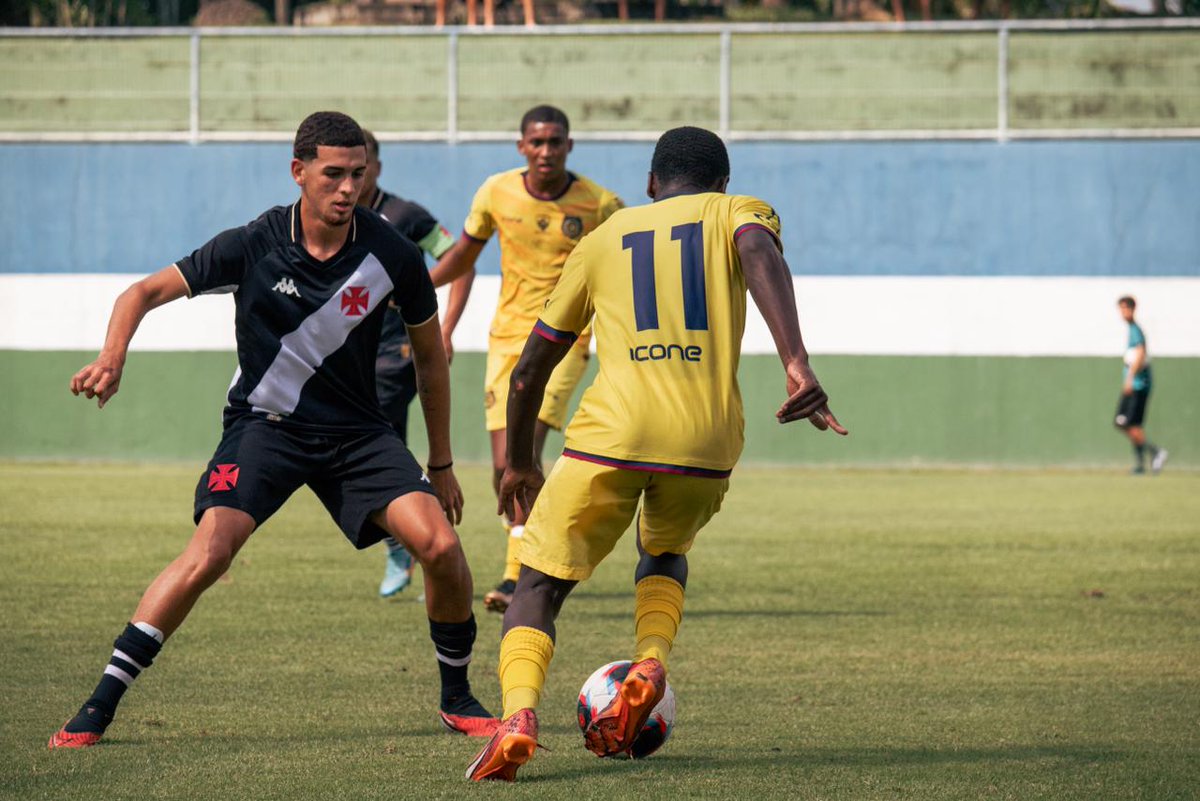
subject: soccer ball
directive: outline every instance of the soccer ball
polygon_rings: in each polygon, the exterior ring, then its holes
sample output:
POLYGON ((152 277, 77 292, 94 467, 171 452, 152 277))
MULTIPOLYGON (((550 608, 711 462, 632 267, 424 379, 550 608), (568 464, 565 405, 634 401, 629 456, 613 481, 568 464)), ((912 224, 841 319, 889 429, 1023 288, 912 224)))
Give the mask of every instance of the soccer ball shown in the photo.
MULTIPOLYGON (((578 720, 581 731, 586 731, 593 717, 604 709, 616 695, 632 664, 629 660, 618 660, 604 665, 591 674, 580 690, 577 706, 578 720)), ((642 758, 650 756, 666 742, 672 731, 676 713, 675 695, 668 681, 663 697, 655 707, 640 733, 636 736, 628 754, 631 758, 642 758)))

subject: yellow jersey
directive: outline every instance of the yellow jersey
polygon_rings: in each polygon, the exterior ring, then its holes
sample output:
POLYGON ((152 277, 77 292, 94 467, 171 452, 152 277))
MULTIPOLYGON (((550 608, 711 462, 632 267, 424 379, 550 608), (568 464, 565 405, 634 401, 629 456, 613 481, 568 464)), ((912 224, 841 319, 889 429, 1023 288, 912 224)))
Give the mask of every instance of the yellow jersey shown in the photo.
POLYGON ((501 253, 501 286, 499 300, 490 331, 490 349, 519 353, 536 321, 541 307, 557 282, 568 256, 578 242, 624 204, 617 195, 585 177, 571 173, 567 188, 555 199, 542 200, 531 195, 525 185, 526 168, 517 168, 489 177, 475 194, 464 228, 466 236, 485 242, 498 231, 501 253))
POLYGON ((779 244, 780 222, 772 207, 755 198, 713 192, 673 196, 644 206, 618 211, 573 250, 534 330, 558 343, 572 341, 592 319, 600 369, 567 429, 564 455, 630 469, 718 477, 728 476, 744 447, 744 416, 737 376, 746 312, 746 285, 736 245, 738 235, 750 228, 766 229, 779 244))

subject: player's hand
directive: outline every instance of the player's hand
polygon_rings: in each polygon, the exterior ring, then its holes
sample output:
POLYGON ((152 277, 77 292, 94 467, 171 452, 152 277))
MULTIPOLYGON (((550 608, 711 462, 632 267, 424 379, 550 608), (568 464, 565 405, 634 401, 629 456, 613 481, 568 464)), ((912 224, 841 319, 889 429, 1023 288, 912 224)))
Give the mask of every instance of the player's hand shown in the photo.
POLYGON ((523 470, 514 469, 511 465, 505 469, 500 483, 498 497, 498 513, 504 515, 510 520, 518 519, 518 509, 527 517, 545 481, 541 469, 536 466, 523 470))
POLYGON ((76 396, 83 394, 89 399, 98 397, 98 407, 102 409, 109 399, 118 391, 123 369, 122 363, 101 356, 91 363, 84 367, 73 376, 70 383, 70 390, 76 396))
POLYGON ((1133 387, 1131 382, 1127 382, 1123 384, 1122 391, 1122 396, 1129 396, 1133 394, 1133 387))
POLYGON ((457 525, 461 522, 464 503, 464 497, 452 467, 427 473, 430 482, 437 495, 440 504, 447 518, 452 525, 457 525))
POLYGON ((830 429, 843 436, 848 434, 848 430, 841 425, 828 407, 828 396, 820 385, 811 369, 806 365, 789 367, 787 386, 789 396, 776 413, 779 423, 786 423, 807 418, 813 426, 822 431, 830 429))
POLYGON ((452 333, 443 329, 442 334, 443 347, 446 355, 447 363, 452 363, 454 353, 454 349, 452 341, 452 333))

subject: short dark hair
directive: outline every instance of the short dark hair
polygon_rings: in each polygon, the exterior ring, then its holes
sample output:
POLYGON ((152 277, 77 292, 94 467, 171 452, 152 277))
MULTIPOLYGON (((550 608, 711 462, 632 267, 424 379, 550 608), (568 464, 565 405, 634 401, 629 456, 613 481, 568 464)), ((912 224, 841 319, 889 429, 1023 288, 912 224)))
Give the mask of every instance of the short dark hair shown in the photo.
POLYGON ((357 122, 347 115, 333 111, 321 111, 311 114, 303 120, 296 132, 293 147, 294 158, 306 161, 316 158, 318 146, 345 147, 366 146, 364 134, 357 122))
POLYGON ((529 125, 537 123, 549 123, 561 125, 569 135, 570 127, 568 117, 561 109, 550 105, 538 105, 528 110, 521 119, 520 130, 522 137, 529 125))
POLYGON ((369 156, 378 157, 379 151, 379 144, 375 135, 367 129, 363 128, 362 131, 365 146, 369 156))
POLYGON ((659 138, 652 157, 651 172, 661 184, 685 183, 700 188, 708 188, 731 173, 727 150, 722 140, 713 132, 698 127, 686 126, 668 130, 659 138))
POLYGON ((1131 309, 1136 309, 1136 303, 1135 299, 1131 296, 1123 296, 1118 299, 1118 306, 1127 306, 1131 309))

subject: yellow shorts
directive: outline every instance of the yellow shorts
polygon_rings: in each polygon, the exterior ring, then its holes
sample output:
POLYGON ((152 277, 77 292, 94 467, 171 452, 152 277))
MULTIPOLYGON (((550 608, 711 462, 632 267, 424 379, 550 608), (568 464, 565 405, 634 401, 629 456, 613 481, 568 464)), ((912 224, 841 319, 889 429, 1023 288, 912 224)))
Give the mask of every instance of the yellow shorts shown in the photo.
POLYGON ((638 532, 643 548, 652 555, 687 553, 699 531, 717 512, 729 485, 728 478, 711 478, 619 469, 564 456, 555 463, 525 525, 519 556, 521 563, 549 575, 568 580, 585 580, 611 551, 632 522, 641 499, 638 532))
MULTIPOLYGON (((552 428, 561 431, 567 422, 568 406, 571 398, 585 371, 589 355, 586 342, 581 345, 573 346, 551 375, 539 413, 538 419, 552 428)), ((485 422, 488 431, 504 430, 507 426, 506 415, 510 376, 519 359, 519 353, 504 353, 489 349, 486 365, 485 382, 485 422)))

